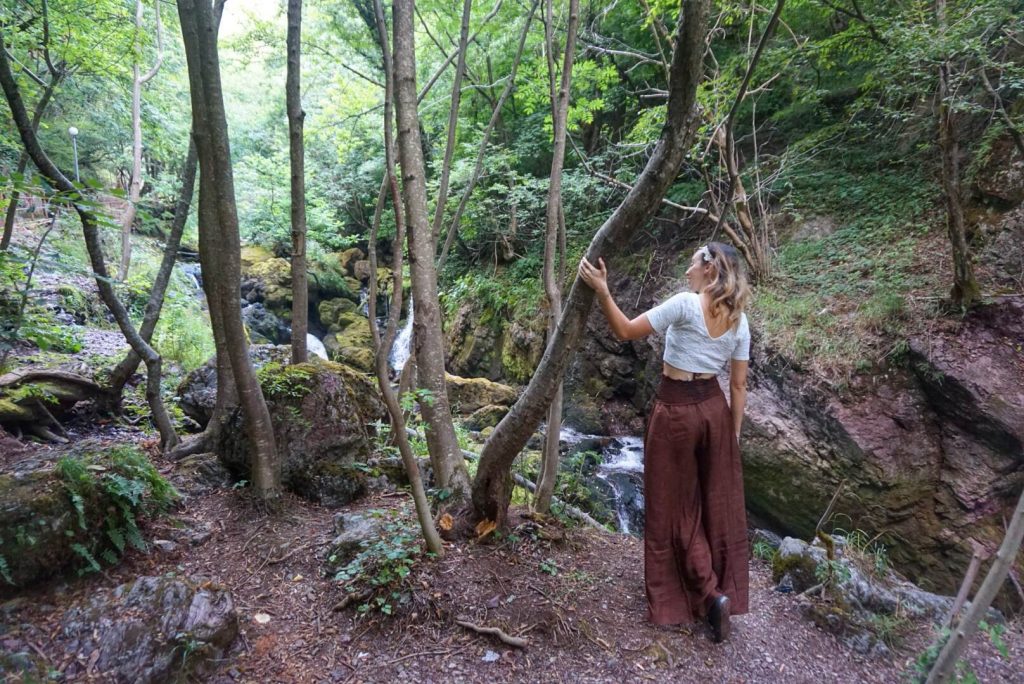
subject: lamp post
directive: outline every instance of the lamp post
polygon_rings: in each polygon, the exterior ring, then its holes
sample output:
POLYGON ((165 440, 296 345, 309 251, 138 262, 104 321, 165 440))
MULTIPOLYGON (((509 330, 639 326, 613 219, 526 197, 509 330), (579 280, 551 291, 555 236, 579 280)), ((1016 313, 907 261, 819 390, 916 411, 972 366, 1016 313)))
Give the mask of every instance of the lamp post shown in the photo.
POLYGON ((68 132, 71 137, 73 145, 74 163, 76 183, 80 183, 79 170, 77 146, 77 136, 79 131, 76 127, 72 126, 68 128, 68 132))

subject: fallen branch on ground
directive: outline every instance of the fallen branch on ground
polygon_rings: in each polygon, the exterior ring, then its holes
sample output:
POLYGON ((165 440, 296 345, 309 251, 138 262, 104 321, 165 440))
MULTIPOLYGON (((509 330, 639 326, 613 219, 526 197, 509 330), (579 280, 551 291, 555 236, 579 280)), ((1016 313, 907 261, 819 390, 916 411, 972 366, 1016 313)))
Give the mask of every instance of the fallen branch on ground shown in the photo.
POLYGON ((525 649, 528 644, 527 640, 509 635, 499 628, 495 627, 483 627, 464 620, 456 620, 457 624, 478 633, 497 637, 505 644, 519 648, 525 649))

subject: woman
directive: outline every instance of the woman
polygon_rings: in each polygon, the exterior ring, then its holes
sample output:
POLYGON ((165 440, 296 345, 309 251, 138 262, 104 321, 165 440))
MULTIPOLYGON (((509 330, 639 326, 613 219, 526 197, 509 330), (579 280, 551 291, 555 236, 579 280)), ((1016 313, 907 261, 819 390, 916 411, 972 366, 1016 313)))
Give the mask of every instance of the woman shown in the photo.
POLYGON ((750 339, 748 324, 743 309, 750 295, 739 253, 727 244, 712 242, 696 251, 685 274, 692 292, 680 293, 630 321, 611 298, 603 258, 596 267, 583 258, 578 274, 594 290, 615 337, 624 340, 640 339, 654 332, 666 334, 663 370, 645 436, 645 578, 650 620, 656 624, 690 623, 707 617, 716 643, 728 638, 731 616, 748 612, 748 548, 741 465, 738 440, 744 412, 750 339), (726 403, 716 376, 730 360, 730 405, 726 403))

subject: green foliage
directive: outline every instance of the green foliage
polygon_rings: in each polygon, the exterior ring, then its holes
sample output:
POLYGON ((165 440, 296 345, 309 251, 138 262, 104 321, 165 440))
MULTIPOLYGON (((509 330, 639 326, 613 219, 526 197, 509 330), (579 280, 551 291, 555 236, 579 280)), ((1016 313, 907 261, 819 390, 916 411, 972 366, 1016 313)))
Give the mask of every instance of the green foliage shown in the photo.
POLYGON ((309 394, 312 389, 310 380, 315 374, 315 368, 307 364, 291 365, 287 366, 274 362, 263 365, 256 373, 261 387, 268 398, 278 400, 299 401, 309 394))
POLYGON ((539 564, 539 569, 546 574, 554 576, 559 573, 559 568, 555 560, 551 558, 543 559, 539 564))
POLYGON ((336 572, 335 579, 340 582, 348 593, 366 597, 357 609, 360 614, 376 612, 391 616, 401 605, 407 604, 411 597, 410 575, 415 566, 424 559, 421 536, 418 528, 405 511, 388 510, 371 512, 382 519, 383 526, 381 538, 371 541, 364 541, 362 550, 347 564, 336 572))
POLYGON ((156 470, 141 451, 132 446, 114 446, 101 455, 88 453, 63 457, 56 465, 56 471, 77 515, 78 532, 68 532, 75 540, 69 545, 85 563, 84 571, 97 571, 101 569, 100 559, 111 565, 131 547, 144 551, 148 548, 138 526, 140 517, 165 511, 178 497, 177 492, 156 470))
POLYGON ((777 550, 769 543, 763 539, 755 542, 752 548, 752 553, 754 557, 766 562, 771 563, 777 554, 777 550))

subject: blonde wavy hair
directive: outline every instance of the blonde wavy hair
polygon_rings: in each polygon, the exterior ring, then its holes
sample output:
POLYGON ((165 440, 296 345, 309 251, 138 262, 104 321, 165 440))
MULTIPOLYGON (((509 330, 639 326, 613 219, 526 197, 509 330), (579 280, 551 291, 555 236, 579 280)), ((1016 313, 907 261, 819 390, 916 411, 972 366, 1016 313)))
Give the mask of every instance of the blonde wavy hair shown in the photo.
POLYGON ((751 291, 747 278, 743 260, 739 252, 732 246, 721 242, 710 242, 700 250, 704 263, 711 263, 715 268, 715 280, 705 287, 709 297, 711 314, 717 316, 722 306, 728 310, 730 327, 734 328, 739 324, 740 318, 751 296, 751 291))

